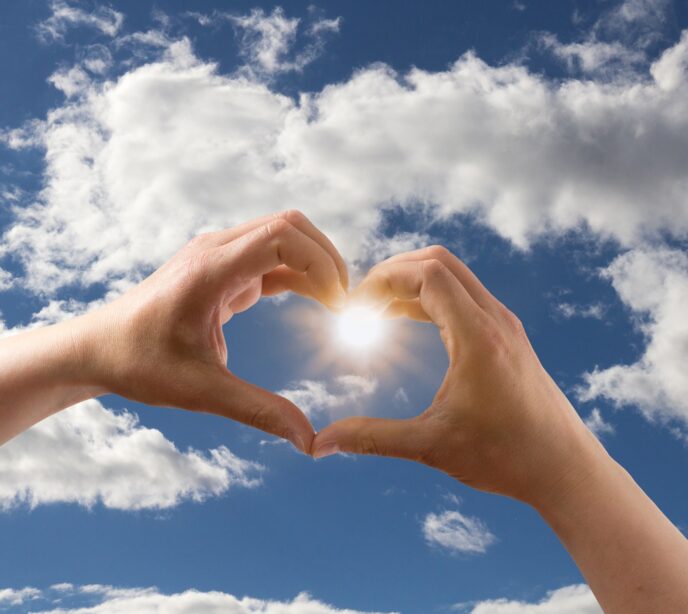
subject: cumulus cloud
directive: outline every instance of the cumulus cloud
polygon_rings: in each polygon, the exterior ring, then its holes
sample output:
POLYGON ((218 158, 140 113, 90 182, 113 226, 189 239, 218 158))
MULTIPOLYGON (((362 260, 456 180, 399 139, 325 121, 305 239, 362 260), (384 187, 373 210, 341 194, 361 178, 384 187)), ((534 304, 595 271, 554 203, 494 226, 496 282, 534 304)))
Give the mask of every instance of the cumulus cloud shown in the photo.
POLYGON ((37 26, 37 31, 40 38, 45 41, 51 41, 62 40, 70 28, 78 27, 88 27, 96 29, 106 36, 113 37, 118 33, 124 20, 123 14, 106 5, 93 4, 91 11, 83 7, 83 3, 55 0, 50 3, 51 15, 37 26))
POLYGON ((204 453, 193 449, 181 451, 158 430, 141 426, 133 413, 108 410, 98 400, 89 400, 61 412, 35 425, 0 448, 0 509, 7 509, 23 504, 33 507, 58 502, 74 503, 89 507, 101 502, 104 507, 124 510, 169 508, 185 500, 201 501, 211 496, 219 496, 234 487, 254 488, 260 484, 263 467, 257 463, 240 458, 223 446, 204 453))
POLYGON ((583 399, 605 398, 620 406, 636 406, 650 419, 677 419, 688 423, 688 379, 685 374, 688 357, 688 320, 685 315, 688 302, 688 255, 685 251, 665 248, 647 249, 632 250, 616 258, 603 272, 603 276, 610 280, 620 298, 633 315, 635 324, 647 339, 644 351, 637 361, 631 364, 621 364, 602 369, 597 369, 585 375, 585 384, 579 393, 583 399))
POLYGON ((376 379, 353 374, 336 376, 331 382, 320 380, 302 380, 295 382, 287 388, 276 392, 294 403, 310 418, 323 414, 331 416, 340 409, 344 409, 348 413, 366 398, 371 396, 377 390, 377 383, 376 379))
POLYGON ((593 408, 589 415, 584 421, 587 427, 599 438, 609 435, 614 434, 615 430, 612 424, 604 420, 600 411, 598 408, 593 408))
POLYGON ((422 529, 425 540, 428 544, 442 548, 455 553, 459 552, 463 553, 478 554, 485 553, 489 547, 496 542, 496 538, 482 521, 477 518, 465 515, 456 510, 446 510, 438 514, 432 513, 427 514, 422 523, 422 529))
MULTIPOLYGON (((688 157, 688 81, 685 69, 688 39, 685 35, 653 64, 649 73, 632 80, 551 81, 518 65, 491 66, 469 52, 444 72, 413 70, 403 76, 380 64, 360 70, 348 80, 294 100, 247 76, 219 74, 217 66, 197 57, 186 39, 170 42, 160 60, 135 67, 114 81, 68 79, 70 98, 40 121, 3 136, 8 147, 41 143, 46 152, 46 187, 34 204, 20 210, 4 237, 2 250, 23 259, 28 287, 45 293, 76 281, 88 284, 138 277, 170 256, 191 234, 287 207, 301 208, 326 230, 351 260, 364 257, 379 226, 381 209, 390 204, 431 206, 435 220, 462 213, 470 214, 518 246, 526 247, 534 240, 582 228, 631 246, 665 232, 683 238, 688 232, 688 181, 682 161, 688 157)), ((418 228, 411 242, 422 242, 424 229, 418 228)))
POLYGON ((474 614, 604 614, 588 586, 582 584, 567 586, 547 593, 546 597, 537 603, 503 599, 489 600, 469 605, 459 604, 453 609, 474 614))
MULTIPOLYGON (((31 592, 27 597, 40 600, 43 614, 128 614, 151 614, 163 611, 170 614, 189 612, 204 614, 383 614, 372 612, 337 608, 317 600, 303 592, 290 601, 275 601, 245 597, 239 598, 227 593, 216 591, 204 592, 193 590, 172 594, 163 594, 155 588, 120 588, 107 585, 88 585, 76 586, 64 582, 43 592, 33 588, 18 589, 0 589, 0 597, 4 594, 18 595, 24 592, 31 592)), ((19 601, 12 605, 24 603, 19 601)))

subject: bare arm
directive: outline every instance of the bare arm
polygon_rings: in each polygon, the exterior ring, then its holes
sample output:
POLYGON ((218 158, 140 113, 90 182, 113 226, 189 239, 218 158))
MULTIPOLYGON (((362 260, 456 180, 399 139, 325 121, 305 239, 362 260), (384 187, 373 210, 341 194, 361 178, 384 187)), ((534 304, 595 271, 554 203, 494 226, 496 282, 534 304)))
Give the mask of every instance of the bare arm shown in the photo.
POLYGON ((235 314, 251 307, 261 296, 292 290, 332 305, 342 300, 347 282, 346 265, 330 241, 300 213, 292 211, 255 220, 242 226, 196 237, 155 273, 115 301, 85 315, 51 326, 0 340, 0 445, 44 418, 76 402, 110 392, 148 404, 175 407, 223 415, 286 438, 303 451, 309 451, 314 434, 311 423, 293 403, 236 377, 227 370, 227 349, 221 327, 235 314))
POLYGON ((450 367, 430 408, 412 420, 350 418, 334 423, 316 435, 312 453, 317 458, 338 451, 381 454, 415 460, 438 468, 469 486, 519 499, 535 507, 569 550, 605 611, 610 614, 680 613, 688 611, 688 541, 609 455, 580 419, 572 406, 539 362, 518 319, 485 289, 472 272, 446 249, 435 247, 397 256, 375 267, 352 295, 352 299, 387 306, 389 316, 403 315, 436 323, 449 356, 450 367))

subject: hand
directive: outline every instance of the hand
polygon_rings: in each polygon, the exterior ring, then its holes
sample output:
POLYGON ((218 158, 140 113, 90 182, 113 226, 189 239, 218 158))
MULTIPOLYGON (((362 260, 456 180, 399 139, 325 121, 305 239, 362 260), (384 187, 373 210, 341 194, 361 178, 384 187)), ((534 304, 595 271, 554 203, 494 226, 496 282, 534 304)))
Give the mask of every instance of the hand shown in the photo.
POLYGON ((314 434, 311 424, 301 411, 290 401, 235 377, 227 368, 227 348, 221 328, 233 315, 249 308, 262 296, 290 290, 315 298, 330 307, 342 301, 348 281, 345 263, 330 241, 302 213, 290 211, 265 217, 238 227, 197 236, 151 276, 113 302, 82 317, 78 331, 89 384, 97 386, 101 392, 111 392, 146 404, 176 407, 222 415, 288 439, 304 452, 309 450, 314 434))
POLYGON ((520 321, 488 291, 465 265, 444 248, 432 247, 394 257, 376 266, 351 294, 349 299, 387 307, 387 316, 407 316, 436 323, 449 356, 447 373, 430 407, 412 420, 398 420, 351 417, 332 424, 317 435, 313 444, 313 456, 320 457, 338 451, 378 454, 416 460, 441 470, 470 486, 532 502, 552 493, 555 486, 580 477, 587 469, 582 462, 592 453, 600 453, 603 449, 584 425, 564 395, 542 367, 528 340, 520 321))

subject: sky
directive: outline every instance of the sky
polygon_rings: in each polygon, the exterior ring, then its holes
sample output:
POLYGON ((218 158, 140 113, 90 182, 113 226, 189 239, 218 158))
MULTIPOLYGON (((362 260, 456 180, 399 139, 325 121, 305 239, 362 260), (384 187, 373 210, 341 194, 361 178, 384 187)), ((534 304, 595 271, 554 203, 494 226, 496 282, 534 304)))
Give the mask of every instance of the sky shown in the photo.
MULTIPOLYGON (((682 531, 688 530, 688 493, 683 487, 688 455, 688 157, 688 4, 675 0, 450 1, 308 2, 113 2, 6 0, 0 3, 0 335, 10 335, 94 309, 143 279, 194 235, 287 208, 300 208, 334 240, 358 280, 371 265, 395 253, 434 243, 444 244, 473 269, 492 292, 520 317, 542 362, 604 445, 682 531)), ((591 614, 601 611, 572 560, 536 512, 521 503, 472 490, 431 469, 400 460, 339 455, 315 461, 268 435, 214 416, 150 407, 109 395, 80 404, 44 421, 0 448, 0 612, 212 612, 286 614, 364 613, 591 614)), ((390 345, 365 361, 337 347, 328 313, 304 299, 264 300, 226 324, 230 369, 250 381, 295 400, 319 428, 347 414, 410 417, 428 406, 447 364, 438 335, 430 325, 398 321, 387 333, 390 345)))

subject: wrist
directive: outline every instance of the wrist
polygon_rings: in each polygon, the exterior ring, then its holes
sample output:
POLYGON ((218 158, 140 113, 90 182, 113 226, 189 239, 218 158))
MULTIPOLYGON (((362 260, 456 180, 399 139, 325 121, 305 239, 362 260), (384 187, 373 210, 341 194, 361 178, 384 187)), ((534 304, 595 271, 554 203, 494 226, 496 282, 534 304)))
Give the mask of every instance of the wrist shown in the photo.
POLYGON ((67 384, 70 400, 74 403, 108 393, 102 373, 102 358, 106 347, 99 335, 99 327, 90 313, 58 323, 52 327, 62 348, 60 366, 60 379, 67 384))
POLYGON ((537 492, 527 501, 544 518, 549 521, 554 521, 561 515, 567 515, 576 509, 587 505, 591 496, 597 496, 604 491, 604 485, 611 475, 616 474, 621 468, 609 455, 597 439, 581 422, 572 435, 564 442, 559 442, 562 452, 562 458, 554 467, 549 478, 537 492))

